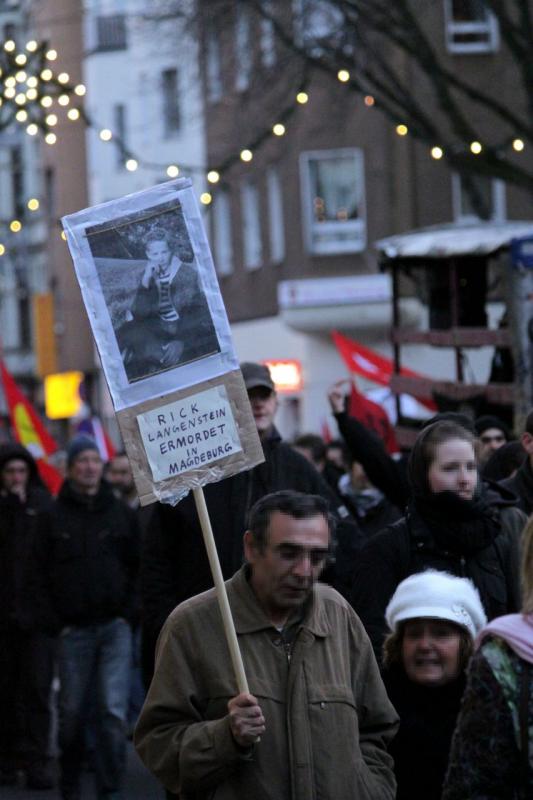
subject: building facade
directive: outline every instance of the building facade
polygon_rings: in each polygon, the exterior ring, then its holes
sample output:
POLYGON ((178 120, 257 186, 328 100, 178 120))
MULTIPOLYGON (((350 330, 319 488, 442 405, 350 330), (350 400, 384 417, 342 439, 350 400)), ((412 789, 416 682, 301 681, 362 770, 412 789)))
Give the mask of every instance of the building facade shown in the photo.
MULTIPOLYGON (((215 260, 239 355, 242 359, 298 359, 303 369, 303 389, 287 395, 282 423, 288 436, 306 430, 320 431, 327 410, 326 391, 331 382, 349 375, 329 336, 334 329, 390 357, 391 297, 390 275, 380 274, 375 241, 392 234, 444 223, 464 225, 479 219, 479 212, 473 209, 461 177, 408 134, 406 126, 396 126, 376 108, 373 97, 354 93, 341 79, 324 72, 301 57, 305 50, 320 56, 321 38, 343 33, 336 28, 335 3, 295 0, 285 3, 261 3, 266 16, 256 13, 257 3, 226 2, 209 5, 202 40, 208 166, 221 174, 213 190, 211 237, 215 260), (278 35, 281 20, 286 37, 278 35), (300 47, 297 58, 290 44, 300 47)), ((419 4, 420 22, 450 69, 466 74, 480 90, 498 84, 502 93, 511 92, 516 80, 492 17, 474 3, 465 20, 463 5, 444 1, 419 4)), ((484 202, 484 219, 532 219, 529 194, 488 178, 474 178, 484 202)), ((454 353, 449 349, 436 350, 417 344, 403 349, 406 366, 438 379, 454 378, 454 353)), ((405 285, 402 313, 404 326, 427 327, 429 310, 419 287, 405 285)), ((492 348, 464 351, 478 383, 487 379, 492 348)), ((502 312, 501 295, 488 304, 489 323, 495 326, 502 312)), ((427 86, 413 82, 413 89, 422 105, 427 86)), ((358 42, 345 41, 346 54, 351 55, 358 42)), ((398 70, 409 68, 399 61, 398 70)))

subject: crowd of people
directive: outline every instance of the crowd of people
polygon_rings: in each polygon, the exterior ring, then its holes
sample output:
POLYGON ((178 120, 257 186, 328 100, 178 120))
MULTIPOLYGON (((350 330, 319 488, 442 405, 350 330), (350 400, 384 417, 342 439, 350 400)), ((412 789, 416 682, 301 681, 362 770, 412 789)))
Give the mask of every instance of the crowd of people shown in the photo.
POLYGON ((206 486, 204 490, 248 684, 236 682, 194 502, 189 496, 174 507, 160 503, 140 509, 126 454, 120 453, 104 465, 96 441, 85 435, 74 437, 67 448, 64 486, 53 499, 40 482, 34 458, 21 445, 3 445, 0 455, 0 786, 24 780, 28 789, 47 790, 58 784, 63 800, 78 800, 83 766, 90 761, 97 800, 121 799, 127 737, 133 735, 138 753, 172 799, 246 798, 349 800, 525 798, 533 796, 533 522, 527 519, 533 508, 533 411, 517 441, 499 418, 442 413, 425 423, 409 454, 390 455, 382 440, 350 412, 339 384, 327 396, 340 438, 328 443, 312 433, 284 443, 274 423, 278 400, 268 367, 248 362, 241 366, 265 461, 252 469, 206 486), (52 683, 57 676, 57 742, 52 742, 52 683))

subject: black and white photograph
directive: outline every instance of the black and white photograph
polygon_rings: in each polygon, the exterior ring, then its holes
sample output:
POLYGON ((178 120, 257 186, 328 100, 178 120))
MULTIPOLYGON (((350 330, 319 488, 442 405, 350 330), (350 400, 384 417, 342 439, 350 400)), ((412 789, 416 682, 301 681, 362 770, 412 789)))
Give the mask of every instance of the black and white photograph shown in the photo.
POLYGON ((179 201, 174 200, 86 228, 86 235, 129 384, 221 351, 206 297, 202 287, 197 265, 179 201))

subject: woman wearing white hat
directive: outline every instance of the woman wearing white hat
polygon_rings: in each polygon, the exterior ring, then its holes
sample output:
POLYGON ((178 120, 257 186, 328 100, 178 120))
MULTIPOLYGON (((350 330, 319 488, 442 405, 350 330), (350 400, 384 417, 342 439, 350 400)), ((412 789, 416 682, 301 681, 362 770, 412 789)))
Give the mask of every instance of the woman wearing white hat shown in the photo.
POLYGON ((399 584, 387 607, 386 619, 391 632, 384 642, 384 681, 390 698, 400 717, 400 729, 389 750, 394 759, 397 784, 397 800, 440 800, 446 771, 451 740, 465 683, 465 671, 473 649, 474 638, 485 623, 486 618, 478 592, 469 580, 434 570, 429 570, 408 577, 399 584))

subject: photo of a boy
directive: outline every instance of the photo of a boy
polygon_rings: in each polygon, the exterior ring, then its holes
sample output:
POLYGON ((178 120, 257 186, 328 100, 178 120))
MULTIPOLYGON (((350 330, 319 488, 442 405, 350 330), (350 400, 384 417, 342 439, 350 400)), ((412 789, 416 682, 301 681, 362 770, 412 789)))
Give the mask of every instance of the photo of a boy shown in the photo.
POLYGON ((117 332, 117 338, 124 366, 129 380, 136 380, 216 352, 220 349, 206 299, 200 288, 197 270, 192 262, 188 263, 180 259, 173 251, 170 238, 164 229, 155 227, 144 237, 144 247, 147 261, 130 310, 129 318, 117 332))

